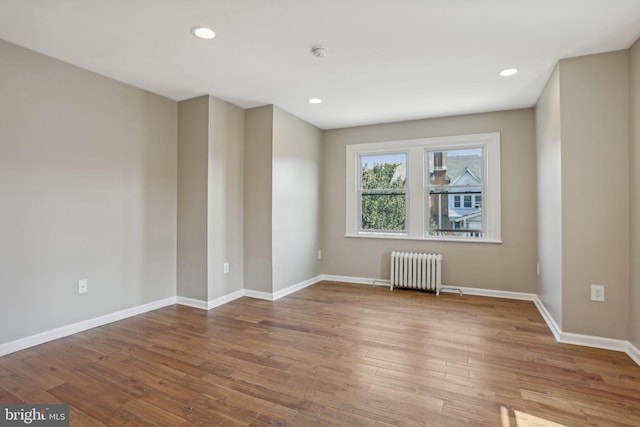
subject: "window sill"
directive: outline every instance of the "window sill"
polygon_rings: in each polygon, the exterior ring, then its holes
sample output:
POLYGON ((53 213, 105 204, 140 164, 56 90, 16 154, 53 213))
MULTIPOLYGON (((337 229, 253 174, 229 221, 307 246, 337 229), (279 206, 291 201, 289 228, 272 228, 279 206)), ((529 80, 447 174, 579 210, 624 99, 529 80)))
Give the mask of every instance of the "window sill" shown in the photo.
POLYGON ((502 244, 503 240, 485 238, 481 239, 463 238, 432 237, 427 238, 423 237, 411 237, 405 234, 370 233, 361 233, 357 234, 345 234, 344 237, 349 238, 379 239, 392 240, 409 240, 414 241, 437 242, 473 243, 496 244, 502 244))

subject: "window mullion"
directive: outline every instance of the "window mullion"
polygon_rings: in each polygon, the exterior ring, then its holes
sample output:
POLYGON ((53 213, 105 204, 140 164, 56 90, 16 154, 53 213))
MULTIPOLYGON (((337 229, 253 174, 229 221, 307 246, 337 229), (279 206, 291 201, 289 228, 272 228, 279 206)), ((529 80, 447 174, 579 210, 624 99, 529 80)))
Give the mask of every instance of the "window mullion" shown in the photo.
POLYGON ((412 147, 408 152, 409 173, 407 185, 407 192, 408 196, 407 201, 408 205, 407 226, 407 232, 409 237, 416 238, 422 238, 424 235, 424 220, 426 213, 425 209, 424 174, 424 147, 412 147))

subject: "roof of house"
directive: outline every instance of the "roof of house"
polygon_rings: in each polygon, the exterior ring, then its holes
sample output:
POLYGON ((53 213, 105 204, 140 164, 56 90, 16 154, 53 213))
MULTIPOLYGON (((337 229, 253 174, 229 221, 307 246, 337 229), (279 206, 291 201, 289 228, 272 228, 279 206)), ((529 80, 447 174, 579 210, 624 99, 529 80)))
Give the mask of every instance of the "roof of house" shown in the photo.
POLYGON ((464 155, 460 156, 447 156, 447 175, 451 180, 451 185, 455 182, 468 171, 480 182, 482 178, 482 159, 480 156, 470 155, 464 155))

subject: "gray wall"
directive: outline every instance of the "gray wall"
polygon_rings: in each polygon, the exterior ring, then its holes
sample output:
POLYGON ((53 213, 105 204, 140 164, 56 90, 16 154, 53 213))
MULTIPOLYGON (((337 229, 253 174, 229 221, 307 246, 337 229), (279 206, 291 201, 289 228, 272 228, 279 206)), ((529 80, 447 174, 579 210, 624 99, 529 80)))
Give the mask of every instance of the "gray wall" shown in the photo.
POLYGON ((562 213, 563 331, 628 340, 629 320, 629 128, 629 51, 620 51, 611 53, 574 58, 560 61, 560 92, 562 159, 562 213), (606 302, 590 302, 590 284, 605 284, 606 302))
POLYGON ((551 76, 538 101, 536 108, 537 168, 538 220, 538 260, 540 264, 540 274, 538 280, 538 297, 560 328, 562 327, 562 207, 561 162, 560 83, 560 74, 557 67, 551 76))
POLYGON ((244 267, 245 289, 272 293, 272 213, 271 209, 272 189, 272 147, 274 106, 264 106, 245 111, 245 134, 244 175, 245 188, 244 197, 244 267))
POLYGON ((323 273, 337 275, 370 278, 389 278, 389 254, 393 249, 436 252, 444 254, 443 281, 447 285, 532 293, 536 291, 536 170, 535 161, 536 153, 534 109, 508 111, 376 125, 325 131, 323 158, 323 186, 322 205, 323 227, 322 241, 323 251, 323 273), (345 231, 345 146, 349 144, 490 132, 501 132, 502 214, 502 244, 394 240, 344 237, 345 231))
POLYGON ((320 169, 322 138, 322 131, 277 107, 266 106, 247 110, 245 118, 245 242, 245 289, 273 293, 319 275, 319 265, 317 254, 320 244, 320 169))
POLYGON ((208 280, 207 232, 208 212, 208 184, 207 180, 208 168, 209 103, 209 96, 203 96, 178 103, 178 201, 177 216, 178 220, 177 235, 178 246, 177 253, 177 295, 204 301, 208 300, 207 284, 208 280))
POLYGON ((0 246, 0 342, 5 342, 120 310, 174 296, 176 291, 176 242, 177 108, 174 102, 16 46, 0 41, 0 191, 2 197, 0 246), (78 296, 77 283, 78 279, 88 279, 89 293, 78 296))
POLYGON ((630 136, 630 191, 631 213, 630 222, 631 226, 630 241, 630 317, 630 340, 636 347, 640 348, 640 39, 632 47, 630 51, 631 70, 630 77, 631 93, 630 136))
POLYGON ((211 96, 203 96, 178 103, 179 142, 178 169, 178 270, 177 296, 209 301, 243 288, 243 185, 244 163, 244 110, 211 96), (227 261, 230 266, 230 274, 223 274, 223 265, 227 261))
POLYGON ((208 164, 208 225, 207 229, 208 243, 208 299, 210 300, 242 289, 244 282, 244 244, 243 240, 244 184, 244 110, 214 97, 209 97, 209 141, 208 164), (229 274, 223 274, 223 265, 226 261, 230 264, 229 274))
POLYGON ((273 291, 275 292, 319 275, 319 262, 317 258, 317 252, 320 247, 320 172, 322 137, 322 131, 281 109, 275 107, 273 117, 272 208, 272 221, 273 291))

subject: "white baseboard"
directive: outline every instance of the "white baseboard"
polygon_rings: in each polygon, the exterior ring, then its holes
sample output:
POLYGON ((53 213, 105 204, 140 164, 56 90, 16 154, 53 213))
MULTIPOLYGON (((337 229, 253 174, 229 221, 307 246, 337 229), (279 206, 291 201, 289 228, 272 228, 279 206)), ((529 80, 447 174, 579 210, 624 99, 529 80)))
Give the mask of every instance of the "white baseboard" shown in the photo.
POLYGON ((126 309, 54 329, 9 342, 0 344, 0 356, 8 354, 54 340, 127 318, 145 313, 154 310, 175 304, 177 299, 175 296, 168 298, 126 309))
POLYGON ((534 301, 535 294, 518 292, 497 290, 465 287, 459 287, 444 285, 442 286, 446 287, 439 292, 452 293, 457 293, 459 288, 464 294, 470 295, 509 299, 518 300, 534 301))
POLYGON ((207 301, 178 296, 177 298, 176 296, 176 303, 180 305, 206 310, 208 309, 208 305, 207 301))
POLYGON ((356 284, 362 284, 376 286, 390 286, 388 280, 371 278, 355 277, 347 276, 331 275, 323 274, 317 277, 321 280, 327 281, 342 282, 356 284))
POLYGON ((627 346, 626 351, 627 355, 632 359, 639 365, 640 365, 640 349, 633 344, 633 343, 629 342, 627 346))
POLYGON ((322 280, 323 280, 321 275, 315 277, 293 285, 281 290, 274 293, 271 293, 246 289, 244 291, 244 296, 263 300, 274 301, 312 285, 322 280))
POLYGON ((242 297, 246 294, 244 288, 239 290, 231 293, 214 299, 207 302, 207 310, 217 307, 242 297))
MULTIPOLYGON (((442 285, 446 287, 440 292, 457 293, 459 288, 464 294, 478 296, 483 296, 499 298, 522 300, 533 301, 536 295, 534 294, 508 291, 463 287, 447 287, 447 285, 442 285)), ((329 275, 319 275, 321 280, 359 284, 364 284, 376 286, 390 286, 389 281, 382 279, 329 275)))
POLYGON ((205 310, 209 310, 232 301, 241 297, 245 296, 245 290, 241 289, 214 299, 207 301, 178 296, 176 302, 177 304, 191 307, 205 310))
MULTIPOLYGON (((441 289, 441 292, 456 293, 458 289, 462 290, 463 294, 501 298, 523 300, 534 301, 535 294, 496 290, 464 287, 446 287, 448 285, 444 285, 445 289, 441 289)), ((364 284, 376 286, 390 286, 389 280, 348 276, 326 275, 319 275, 320 279, 329 281, 342 282, 356 284, 364 284)))
POLYGON ((560 337, 557 341, 566 344, 570 344, 616 351, 626 352, 629 342, 624 340, 606 338, 602 337, 573 333, 561 332, 560 337))
POLYGON ((574 333, 563 332, 539 298, 536 296, 534 303, 553 334, 557 342, 566 344, 570 344, 616 351, 624 352, 640 366, 640 350, 628 341, 574 333))
POLYGON ((320 275, 315 277, 293 285, 279 291, 272 293, 247 289, 242 289, 207 302, 200 300, 182 297, 177 297, 177 303, 183 305, 206 310, 214 308, 227 303, 244 296, 252 298, 270 301, 275 301, 283 297, 314 284, 322 280, 320 275))
POLYGON ((272 293, 265 292, 246 289, 244 291, 244 296, 252 298, 270 301, 274 301, 274 294, 272 293))
POLYGON ((533 301, 541 315, 557 341, 560 342, 560 338, 562 333, 561 329, 539 298, 536 296, 533 301))
POLYGON ((283 297, 312 285, 320 281, 322 276, 316 276, 316 277, 309 279, 299 283, 295 284, 284 289, 276 292, 273 295, 274 300, 277 300, 283 297))

